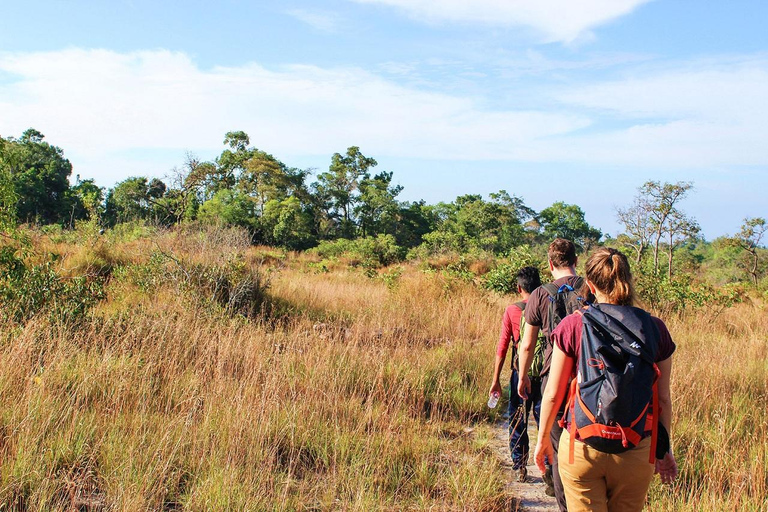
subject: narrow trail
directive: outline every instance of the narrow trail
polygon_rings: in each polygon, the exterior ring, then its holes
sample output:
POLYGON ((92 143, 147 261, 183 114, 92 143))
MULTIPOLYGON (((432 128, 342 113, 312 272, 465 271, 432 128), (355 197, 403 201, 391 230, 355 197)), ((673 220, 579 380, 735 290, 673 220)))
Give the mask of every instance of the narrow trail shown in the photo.
POLYGON ((531 414, 531 420, 528 425, 531 442, 531 456, 527 467, 528 471, 527 482, 518 482, 516 473, 512 468, 512 461, 508 445, 508 422, 504 420, 497 423, 494 428, 494 436, 491 445, 508 476, 506 488, 510 495, 515 498, 515 503, 512 508, 511 512, 519 511, 532 512, 549 512, 558 510, 555 500, 544 493, 544 485, 540 471, 532 461, 533 449, 538 433, 531 414))

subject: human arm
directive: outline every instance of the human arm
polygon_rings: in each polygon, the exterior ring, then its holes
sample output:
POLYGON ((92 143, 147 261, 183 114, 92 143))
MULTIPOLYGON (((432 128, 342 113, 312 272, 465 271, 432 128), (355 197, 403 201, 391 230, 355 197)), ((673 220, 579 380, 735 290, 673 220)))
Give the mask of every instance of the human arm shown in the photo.
POLYGON ((564 353, 556 344, 553 348, 553 353, 548 382, 542 398, 540 420, 540 427, 534 455, 535 461, 541 471, 545 472, 545 456, 549 461, 553 460, 554 452, 551 442, 550 433, 558 410, 566 394, 569 380, 573 370, 574 359, 564 353))
POLYGON ((514 333, 513 330, 514 324, 511 319, 510 308, 506 309, 504 315, 503 313, 501 330, 499 340, 496 349, 496 353, 491 387, 489 391, 489 396, 496 392, 501 393, 500 377, 501 373, 509 346, 510 340, 514 333))
MULTIPOLYGON (((656 362, 660 372, 658 383, 658 391, 659 405, 661 409, 659 420, 671 437, 672 404, 671 395, 671 388, 670 384, 671 380, 672 358, 670 357, 662 361, 656 362)), ((670 451, 661 459, 657 459, 655 465, 655 472, 659 474, 663 483, 670 484, 677 476, 678 470, 670 442, 670 451)))
POLYGON ((501 391, 500 376, 504 363, 505 357, 498 354, 495 356, 494 371, 491 387, 489 391, 489 396, 495 393, 501 395, 501 391))

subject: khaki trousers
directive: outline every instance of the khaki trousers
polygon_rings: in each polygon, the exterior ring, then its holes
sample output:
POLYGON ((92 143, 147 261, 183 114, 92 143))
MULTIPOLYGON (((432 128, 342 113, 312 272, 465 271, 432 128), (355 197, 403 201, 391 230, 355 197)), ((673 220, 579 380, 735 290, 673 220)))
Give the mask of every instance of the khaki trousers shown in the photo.
POLYGON ((570 433, 564 429, 560 441, 558 453, 559 469, 569 512, 578 512, 583 511, 622 512, 641 511, 645 503, 647 492, 654 473, 654 465, 649 463, 650 447, 651 441, 649 437, 642 440, 636 448, 620 454, 609 454, 601 452, 577 440, 574 447, 574 464, 569 463, 569 453, 570 433))

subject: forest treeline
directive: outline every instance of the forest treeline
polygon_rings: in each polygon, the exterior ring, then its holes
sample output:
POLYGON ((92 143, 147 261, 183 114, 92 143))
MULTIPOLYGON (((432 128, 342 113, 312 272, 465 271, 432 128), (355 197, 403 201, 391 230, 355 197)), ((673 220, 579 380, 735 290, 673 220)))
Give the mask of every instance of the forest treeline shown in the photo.
MULTIPOLYGON (((355 253, 369 265, 386 265, 409 258, 426 258, 440 254, 495 256, 520 261, 537 252, 556 236, 572 239, 583 252, 600 243, 624 248, 651 275, 672 279, 674 274, 706 274, 708 283, 717 286, 744 281, 763 290, 766 270, 764 236, 768 226, 764 218, 746 218, 739 232, 708 242, 701 237, 697 221, 682 210, 680 203, 694 188, 690 182, 664 183, 649 181, 639 186, 634 202, 617 208, 616 214, 625 231, 614 239, 589 224, 580 205, 557 202, 538 212, 526 205, 522 198, 502 190, 485 198, 475 194, 461 195, 451 202, 399 201, 403 188, 394 182, 392 171, 377 171, 377 162, 354 146, 332 156, 328 169, 318 172, 290 167, 264 151, 251 146, 248 135, 242 131, 228 132, 224 139, 225 148, 214 161, 202 161, 191 154, 165 179, 133 176, 105 190, 92 179, 70 181, 73 168, 61 149, 48 143, 40 132, 30 128, 18 138, 0 138, 0 214, 5 224, 56 225, 69 230, 85 222, 104 230, 128 222, 143 222, 159 226, 195 223, 243 227, 251 234, 252 242, 295 250, 311 249, 323 258, 355 253)), ((488 287, 504 291, 511 264, 507 263, 485 278, 488 287)))

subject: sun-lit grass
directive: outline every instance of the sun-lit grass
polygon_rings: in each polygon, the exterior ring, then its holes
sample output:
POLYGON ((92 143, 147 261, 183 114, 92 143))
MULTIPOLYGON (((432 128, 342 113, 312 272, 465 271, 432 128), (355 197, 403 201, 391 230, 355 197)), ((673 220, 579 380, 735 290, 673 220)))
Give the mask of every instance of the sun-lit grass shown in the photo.
MULTIPOLYGON (((491 419, 484 404, 504 301, 459 278, 406 265, 400 276, 389 280, 343 266, 327 272, 312 266, 309 257, 251 246, 239 233, 211 231, 206 233, 175 231, 144 238, 106 236, 86 246, 39 238, 32 243, 63 255, 58 264, 64 276, 82 270, 108 276, 106 296, 81 324, 62 326, 41 315, 22 325, 0 325, 0 510, 260 510, 509 510, 512 498, 504 493, 505 474, 485 442, 491 419), (233 313, 206 287, 184 281, 185 271, 220 267, 253 269, 270 284, 263 308, 248 318, 233 313)), ((674 367, 675 445, 682 472, 674 488, 653 487, 650 510, 762 510, 768 495, 768 392, 768 318, 758 305, 740 305, 711 320, 703 316, 668 322, 678 345, 674 367)))

